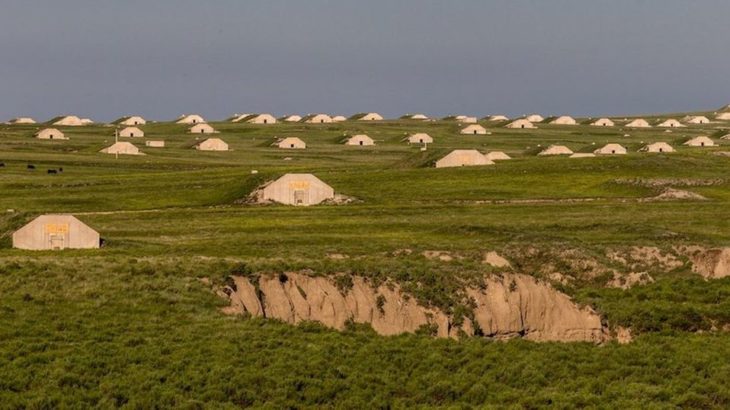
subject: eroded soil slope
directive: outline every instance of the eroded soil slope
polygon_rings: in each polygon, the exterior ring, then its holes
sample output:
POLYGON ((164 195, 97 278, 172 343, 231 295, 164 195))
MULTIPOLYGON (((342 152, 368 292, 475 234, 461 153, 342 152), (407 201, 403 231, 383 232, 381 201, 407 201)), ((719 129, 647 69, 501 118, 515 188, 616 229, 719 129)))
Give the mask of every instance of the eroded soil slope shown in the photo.
POLYGON ((224 310, 228 313, 237 313, 276 319, 293 324, 305 321, 315 321, 336 329, 344 329, 348 321, 370 325, 378 334, 389 335, 426 330, 439 337, 478 336, 500 339, 519 337, 537 341, 577 341, 600 342, 608 338, 599 316, 589 308, 579 307, 565 295, 527 275, 511 274, 486 278, 483 287, 466 289, 466 293, 471 300, 473 315, 456 319, 437 309, 419 305, 414 298, 402 292, 397 284, 387 283, 375 287, 361 277, 354 277, 350 288, 341 290, 332 279, 324 277, 311 277, 297 272, 277 276, 260 276, 253 281, 239 275, 222 291, 232 304, 224 310))

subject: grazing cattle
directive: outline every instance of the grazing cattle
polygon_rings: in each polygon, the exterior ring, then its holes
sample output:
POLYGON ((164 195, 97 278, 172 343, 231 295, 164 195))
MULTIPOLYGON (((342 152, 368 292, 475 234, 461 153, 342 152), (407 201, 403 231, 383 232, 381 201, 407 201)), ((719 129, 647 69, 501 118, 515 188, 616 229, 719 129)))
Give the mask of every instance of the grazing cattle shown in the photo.
POLYGON ((32 170, 33 170, 37 167, 33 166, 35 165, 29 164, 27 165, 27 169, 32 170))
POLYGON ((0 162, 0 167, 5 167, 5 163, 4 162, 0 162))
POLYGON ((53 169, 48 169, 47 172, 47 174, 57 174, 57 170, 53 169))
POLYGON ((63 167, 59 167, 58 172, 63 172, 63 167))

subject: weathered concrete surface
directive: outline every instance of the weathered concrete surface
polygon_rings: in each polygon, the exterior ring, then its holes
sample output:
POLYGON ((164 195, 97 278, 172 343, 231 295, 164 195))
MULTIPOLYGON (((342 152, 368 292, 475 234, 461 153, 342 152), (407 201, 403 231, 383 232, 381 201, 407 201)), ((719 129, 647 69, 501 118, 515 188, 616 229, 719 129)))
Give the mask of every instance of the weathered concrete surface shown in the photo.
POLYGON ((315 205, 328 200, 334 199, 335 196, 334 189, 312 174, 286 174, 275 181, 267 185, 256 193, 262 203, 271 201, 291 205, 298 205, 302 206, 315 205))
POLYGON ((52 250, 75 249, 85 249, 100 248, 100 237, 98 233, 72 215, 50 214, 40 216, 13 233, 12 238, 14 248, 30 250, 52 250))
POLYGON ((435 168, 437 168, 472 166, 491 165, 495 163, 477 150, 468 150, 458 149, 451 152, 442 158, 435 162, 435 168))

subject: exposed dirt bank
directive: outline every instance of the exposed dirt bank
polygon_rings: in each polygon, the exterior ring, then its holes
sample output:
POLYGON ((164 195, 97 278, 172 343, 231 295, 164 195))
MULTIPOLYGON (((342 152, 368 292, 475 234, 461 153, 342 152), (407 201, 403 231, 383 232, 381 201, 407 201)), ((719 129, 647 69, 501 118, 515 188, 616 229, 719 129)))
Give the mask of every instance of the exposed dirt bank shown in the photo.
POLYGON ((551 249, 525 248, 505 249, 503 254, 516 272, 536 272, 542 277, 548 278, 555 284, 570 285, 574 283, 591 283, 595 285, 603 284, 608 287, 617 287, 625 289, 654 282, 654 276, 673 271, 691 271, 711 280, 730 276, 730 248, 712 248, 700 246, 678 246, 662 249, 650 246, 614 247, 603 253, 591 253, 581 249, 551 249))
POLYGON ((708 249, 696 246, 682 248, 682 250, 688 257, 692 263, 692 270, 706 278, 711 279, 723 278, 730 276, 730 248, 722 248, 708 249))
POLYGON ((438 309, 419 305, 414 298, 402 292, 397 284, 387 283, 374 287, 363 278, 354 277, 350 289, 340 290, 333 279, 322 277, 312 277, 297 273, 275 276, 261 276, 252 281, 245 277, 233 277, 233 283, 220 292, 232 303, 224 311, 230 314, 249 314, 254 316, 278 319, 293 324, 305 321, 315 321, 336 329, 344 329, 347 322, 369 324, 380 335, 392 335, 409 332, 426 331, 440 337, 479 336, 496 339, 523 338, 536 341, 575 341, 600 342, 607 340, 608 336, 599 316, 589 308, 579 307, 566 296, 545 283, 539 282, 527 275, 515 274, 486 278, 484 288, 469 288, 465 290, 473 305, 473 319, 464 316, 457 321, 438 309))

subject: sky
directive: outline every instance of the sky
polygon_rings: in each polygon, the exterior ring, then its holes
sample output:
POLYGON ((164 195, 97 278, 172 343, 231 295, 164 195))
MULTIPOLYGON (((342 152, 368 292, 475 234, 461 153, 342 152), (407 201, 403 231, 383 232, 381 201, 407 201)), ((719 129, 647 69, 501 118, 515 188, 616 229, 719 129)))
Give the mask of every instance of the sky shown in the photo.
POLYGON ((511 116, 527 114, 590 116, 712 110, 730 102, 730 1, 726 0, 311 0, 63 0, 2 0, 0 19, 0 121, 21 115, 43 120, 62 114, 73 114, 105 122, 131 113, 158 120, 172 119, 183 113, 199 113, 210 119, 223 119, 235 113, 270 112, 275 115, 319 113, 346 115, 372 110, 391 118, 418 111, 432 116, 505 114, 511 116))

